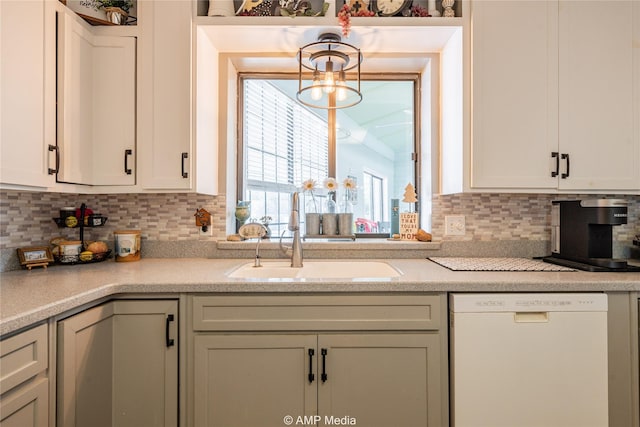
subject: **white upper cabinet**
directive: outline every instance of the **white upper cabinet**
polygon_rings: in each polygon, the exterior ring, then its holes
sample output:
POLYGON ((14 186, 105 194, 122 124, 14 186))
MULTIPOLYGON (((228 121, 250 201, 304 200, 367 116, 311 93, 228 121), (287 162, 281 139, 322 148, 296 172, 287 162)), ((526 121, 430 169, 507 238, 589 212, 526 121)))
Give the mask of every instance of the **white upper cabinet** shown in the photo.
POLYGON ((557 108, 558 93, 557 82, 557 2, 532 0, 528 1, 473 1, 471 7, 473 24, 472 47, 473 66, 472 87, 472 187, 494 187, 553 188, 557 187, 557 179, 551 178, 549 169, 551 152, 557 151, 558 141, 557 108))
POLYGON ((142 87, 140 124, 143 132, 140 155, 142 188, 155 190, 174 189, 191 190, 193 178, 192 169, 192 60, 192 5, 190 1, 146 1, 137 3, 140 17, 139 26, 143 29, 140 53, 141 57, 139 69, 142 87))
POLYGON ((561 1, 559 7, 559 54, 560 152, 569 155, 564 166, 569 169, 569 176, 560 180, 559 188, 574 190, 640 190, 640 2, 635 0, 621 1, 561 1))
POLYGON ((63 7, 58 15, 58 146, 60 157, 60 168, 57 179, 62 182, 92 185, 135 185, 136 107, 135 97, 136 79, 136 38, 130 37, 98 36, 93 34, 91 27, 69 10, 63 7))
POLYGON ((640 192, 640 51, 640 4, 636 1, 604 2, 580 1, 474 1, 471 5, 472 37, 472 61, 471 189, 537 191, 640 192))
POLYGON ((55 17, 55 11, 51 0, 32 1, 16 0, 1 0, 0 5, 0 91, 1 98, 0 111, 0 183, 5 184, 46 188, 55 185, 55 17), (49 146, 54 147, 49 152, 49 146))

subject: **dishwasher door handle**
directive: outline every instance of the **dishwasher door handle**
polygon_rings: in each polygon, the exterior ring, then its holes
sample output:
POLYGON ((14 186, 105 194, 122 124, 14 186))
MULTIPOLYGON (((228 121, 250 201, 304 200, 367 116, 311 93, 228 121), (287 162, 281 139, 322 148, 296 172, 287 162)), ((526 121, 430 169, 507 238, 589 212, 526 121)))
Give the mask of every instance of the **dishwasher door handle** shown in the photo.
POLYGON ((549 321, 549 312, 514 312, 514 323, 545 323, 549 321))

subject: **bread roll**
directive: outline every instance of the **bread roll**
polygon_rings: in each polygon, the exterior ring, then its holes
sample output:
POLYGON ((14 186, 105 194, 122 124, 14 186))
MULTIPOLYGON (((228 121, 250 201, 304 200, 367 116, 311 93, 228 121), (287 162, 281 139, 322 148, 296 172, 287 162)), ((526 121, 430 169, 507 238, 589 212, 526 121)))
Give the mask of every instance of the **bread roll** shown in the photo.
POLYGON ((96 253, 103 253, 108 251, 108 247, 106 243, 101 241, 97 241, 89 244, 86 248, 86 250, 91 252, 95 254, 96 253))

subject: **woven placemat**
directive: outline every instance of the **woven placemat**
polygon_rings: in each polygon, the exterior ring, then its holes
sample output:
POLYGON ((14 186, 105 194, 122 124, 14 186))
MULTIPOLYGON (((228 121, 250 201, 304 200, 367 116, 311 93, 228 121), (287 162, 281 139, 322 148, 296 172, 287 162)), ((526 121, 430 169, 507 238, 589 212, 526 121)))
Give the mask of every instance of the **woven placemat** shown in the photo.
POLYGON ((542 261, 527 258, 475 257, 429 257, 428 259, 453 271, 576 271, 575 269, 548 263, 542 261))

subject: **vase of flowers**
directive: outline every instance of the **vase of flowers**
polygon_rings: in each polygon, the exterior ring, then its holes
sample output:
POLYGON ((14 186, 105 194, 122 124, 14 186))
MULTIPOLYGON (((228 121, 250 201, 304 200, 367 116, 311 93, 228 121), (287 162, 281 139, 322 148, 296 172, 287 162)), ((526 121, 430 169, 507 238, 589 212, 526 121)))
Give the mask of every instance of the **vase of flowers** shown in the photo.
POLYGON ((337 182, 335 178, 329 177, 324 180, 323 185, 327 193, 323 206, 322 225, 322 235, 335 235, 338 233, 337 226, 337 209, 335 201, 335 193, 338 187, 337 182))
POLYGON ((321 221, 321 213, 320 206, 314 192, 316 185, 315 181, 312 179, 305 180, 302 185, 302 189, 306 199, 305 206, 305 235, 318 235, 322 232, 320 231, 321 221), (307 200, 307 194, 309 197, 307 200))
POLYGON ((353 206, 356 200, 357 189, 355 179, 348 177, 342 182, 344 191, 342 200, 340 204, 340 212, 338 216, 338 226, 340 235, 353 235, 353 206))

